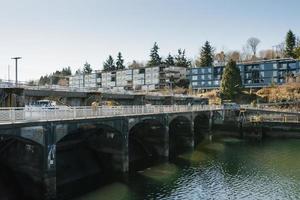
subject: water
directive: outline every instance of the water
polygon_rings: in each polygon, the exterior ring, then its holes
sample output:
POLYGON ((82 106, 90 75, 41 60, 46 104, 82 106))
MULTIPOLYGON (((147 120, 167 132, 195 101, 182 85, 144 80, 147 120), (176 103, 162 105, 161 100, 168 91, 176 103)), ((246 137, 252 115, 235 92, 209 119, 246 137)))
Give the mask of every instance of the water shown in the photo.
POLYGON ((226 138, 200 144, 195 151, 180 155, 173 163, 163 163, 141 171, 125 180, 116 181, 101 187, 99 189, 75 199, 78 200, 122 200, 159 199, 163 200, 176 199, 180 200, 184 199, 188 200, 193 199, 215 199, 219 200, 236 199, 259 199, 263 200, 274 199, 300 199, 300 140, 270 140, 262 142, 253 142, 251 143, 236 139, 226 138))

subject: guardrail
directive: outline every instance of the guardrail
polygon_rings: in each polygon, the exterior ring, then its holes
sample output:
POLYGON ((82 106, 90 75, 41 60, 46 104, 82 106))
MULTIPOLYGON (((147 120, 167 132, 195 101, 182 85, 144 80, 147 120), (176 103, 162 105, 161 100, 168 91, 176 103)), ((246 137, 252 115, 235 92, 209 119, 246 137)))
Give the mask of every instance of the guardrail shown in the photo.
POLYGON ((254 107, 250 105, 241 105, 241 108, 248 110, 261 111, 276 112, 280 113, 295 114, 300 114, 300 112, 296 110, 286 109, 278 109, 270 108, 258 107, 254 107))
POLYGON ((0 108, 0 124, 18 123, 31 122, 46 121, 69 120, 79 119, 96 118, 103 118, 120 116, 141 115, 168 113, 192 112, 195 111, 205 111, 218 110, 222 108, 220 106, 198 105, 191 106, 185 105, 167 105, 161 106, 148 105, 144 106, 118 106, 110 107, 108 106, 90 107, 43 107, 39 108, 35 107, 28 107, 0 108))
POLYGON ((250 116, 248 119, 248 121, 253 122, 272 122, 289 123, 300 123, 300 114, 299 116, 291 115, 281 115, 283 114, 276 115, 272 114, 274 115, 266 115, 250 116))

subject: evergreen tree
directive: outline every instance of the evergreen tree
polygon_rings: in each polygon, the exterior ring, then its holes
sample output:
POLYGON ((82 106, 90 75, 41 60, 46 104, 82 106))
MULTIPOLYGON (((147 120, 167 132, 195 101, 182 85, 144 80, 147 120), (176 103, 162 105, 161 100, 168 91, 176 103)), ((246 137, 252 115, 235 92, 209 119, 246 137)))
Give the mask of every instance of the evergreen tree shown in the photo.
POLYGON ((64 76, 68 76, 72 75, 71 67, 69 66, 67 67, 62 69, 62 75, 64 76))
POLYGON ((293 33, 290 29, 287 33, 286 37, 285 54, 286 57, 290 57, 295 58, 294 47, 295 49, 296 43, 296 37, 294 33, 293 33))
POLYGON ((92 70, 93 71, 90 64, 87 62, 84 64, 83 70, 84 74, 91 74, 92 70))
POLYGON ((242 82, 239 69, 236 65, 236 62, 232 60, 230 60, 225 67, 225 70, 224 70, 221 82, 221 90, 222 94, 226 99, 230 99, 233 100, 240 91, 242 87, 242 82))
POLYGON ((63 67, 61 71, 57 70, 53 73, 52 73, 49 75, 41 76, 38 82, 40 85, 51 84, 58 84, 58 83, 61 79, 65 79, 67 75, 68 76, 72 75, 71 69, 68 65, 68 67, 64 68, 63 67))
POLYGON ((300 59, 300 46, 296 48, 295 51, 295 57, 298 59, 300 59))
POLYGON ((81 74, 82 74, 82 72, 80 68, 76 70, 75 73, 76 75, 81 74))
POLYGON ((170 54, 169 54, 165 61, 165 64, 168 66, 174 66, 175 64, 173 56, 170 54))
POLYGON ((108 58, 103 64, 103 70, 106 71, 113 71, 117 68, 115 66, 113 57, 112 57, 110 54, 108 58))
POLYGON ((124 61, 124 58, 123 60, 121 52, 119 52, 117 57, 116 64, 116 68, 117 70, 121 70, 125 68, 124 63, 123 65, 124 61))
POLYGON ((158 52, 159 48, 156 42, 155 41, 153 48, 151 49, 150 56, 150 60, 149 60, 147 65, 150 66, 158 66, 162 64, 162 61, 161 57, 160 57, 158 52))
POLYGON ((185 50, 178 49, 178 54, 175 58, 175 65, 177 66, 186 67, 186 68, 190 66, 191 62, 187 60, 186 56, 185 55, 185 50))
POLYGON ((207 40, 204 45, 201 49, 200 54, 200 59, 199 57, 196 61, 196 65, 203 67, 210 66, 214 65, 213 64, 214 58, 214 50, 213 48, 207 40))

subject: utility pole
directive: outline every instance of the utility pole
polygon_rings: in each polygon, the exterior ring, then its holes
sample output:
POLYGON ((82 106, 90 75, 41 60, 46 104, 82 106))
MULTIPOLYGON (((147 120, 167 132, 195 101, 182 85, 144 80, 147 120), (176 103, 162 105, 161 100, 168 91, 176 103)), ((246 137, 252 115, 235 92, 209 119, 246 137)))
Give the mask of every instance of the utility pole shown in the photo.
POLYGON ((8 65, 8 82, 10 82, 10 65, 8 65))
POLYGON ((15 81, 16 87, 18 84, 18 60, 22 58, 23 57, 14 57, 10 59, 14 59, 15 61, 15 69, 16 73, 15 71, 16 78, 15 81))

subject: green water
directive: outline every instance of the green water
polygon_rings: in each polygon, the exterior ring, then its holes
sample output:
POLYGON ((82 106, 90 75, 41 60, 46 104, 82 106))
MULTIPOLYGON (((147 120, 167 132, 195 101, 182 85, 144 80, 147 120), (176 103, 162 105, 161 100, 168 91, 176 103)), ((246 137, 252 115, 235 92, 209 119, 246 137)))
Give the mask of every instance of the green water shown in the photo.
POLYGON ((195 151, 181 155, 173 163, 165 163, 157 165, 139 172, 135 175, 129 177, 128 180, 118 181, 102 186, 97 190, 76 199, 77 200, 120 200, 161 199, 165 200, 170 199, 186 200, 193 199, 214 199, 218 200, 229 199, 259 199, 263 200, 274 199, 300 199, 300 140, 271 140, 260 142, 246 142, 242 140, 228 138, 226 139, 220 139, 200 144, 195 151))

